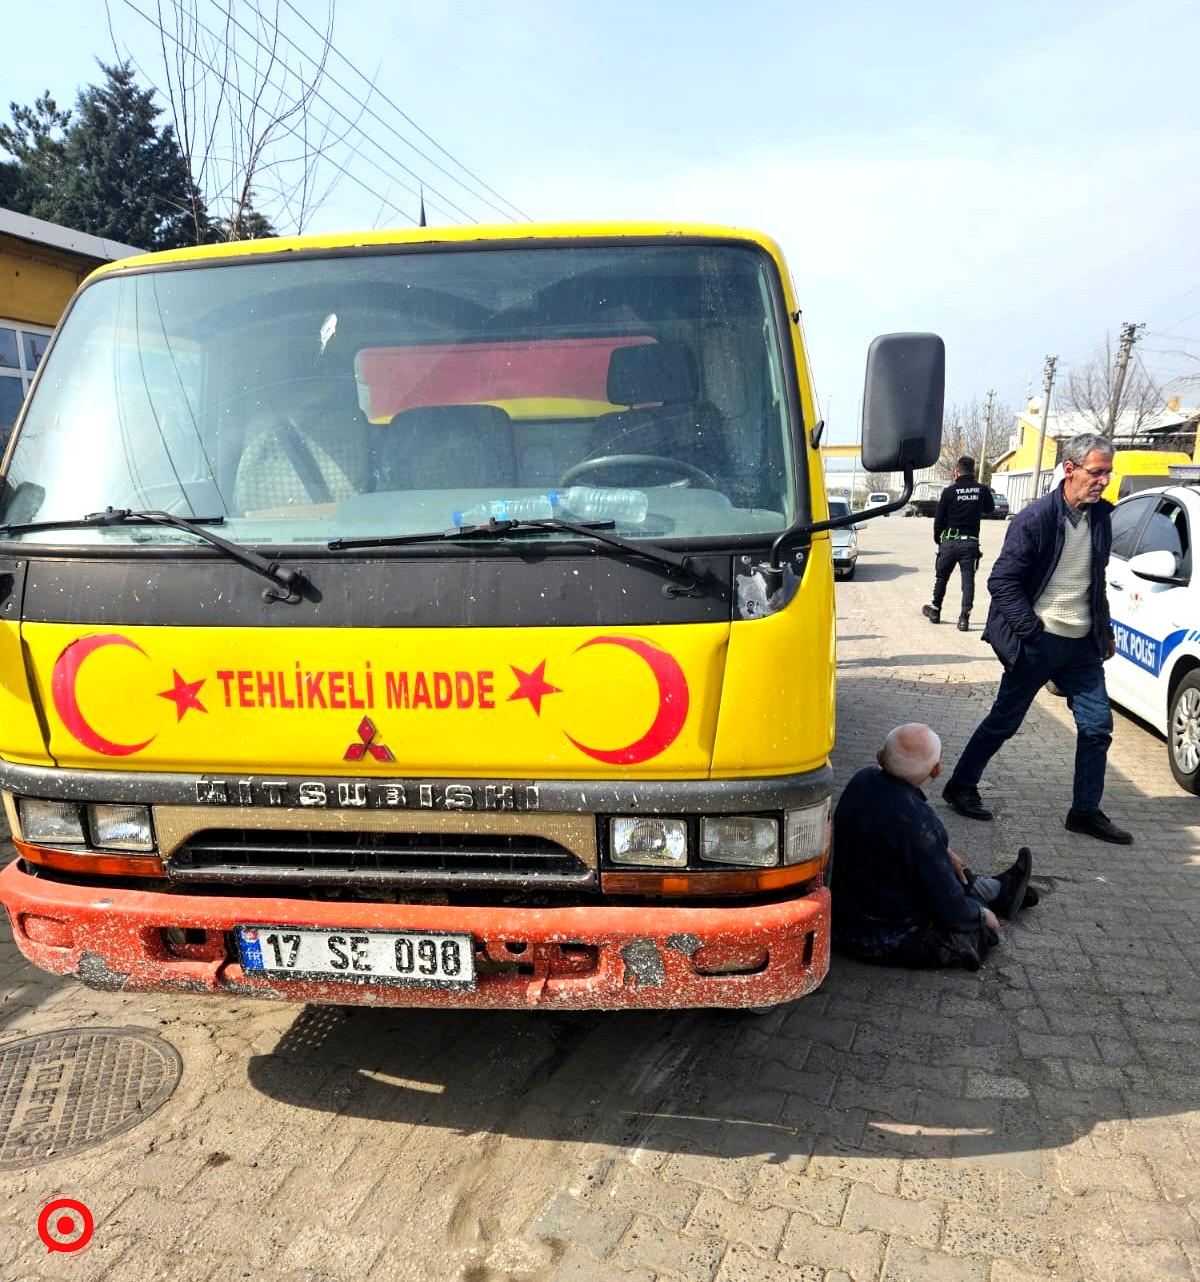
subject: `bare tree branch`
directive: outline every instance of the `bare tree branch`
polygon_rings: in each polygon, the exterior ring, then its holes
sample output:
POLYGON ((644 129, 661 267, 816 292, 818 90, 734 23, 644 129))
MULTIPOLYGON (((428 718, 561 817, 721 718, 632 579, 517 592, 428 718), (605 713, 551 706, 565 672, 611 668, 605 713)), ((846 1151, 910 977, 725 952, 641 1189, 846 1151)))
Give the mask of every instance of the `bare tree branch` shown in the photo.
POLYGON ((336 0, 327 0, 320 45, 313 54, 289 58, 280 29, 281 0, 209 0, 219 21, 212 27, 201 13, 201 0, 154 0, 162 73, 159 91, 167 104, 179 143, 190 166, 194 184, 193 219, 197 241, 269 234, 275 229, 300 232, 332 190, 344 167, 334 165, 332 177, 322 172, 329 149, 341 145, 359 120, 335 136, 330 118, 317 119, 314 113, 331 56, 336 0))
MULTIPOLYGON (((1065 405, 1083 416, 1097 432, 1107 433, 1110 409, 1117 382, 1116 350, 1109 334, 1104 343, 1087 362, 1073 367, 1069 372, 1062 395, 1065 405)), ((1116 413, 1117 431, 1122 435, 1136 434, 1165 404, 1166 398, 1161 387, 1152 380, 1135 353, 1127 368, 1116 413)))
POLYGON ((988 461, 1000 454, 1002 445, 1006 442, 1014 415, 1011 409, 1001 403, 993 405, 990 437, 987 428, 987 404, 976 397, 968 402, 949 406, 944 418, 941 454, 935 468, 947 478, 952 477, 957 459, 962 456, 971 456, 982 474, 985 455, 988 461))

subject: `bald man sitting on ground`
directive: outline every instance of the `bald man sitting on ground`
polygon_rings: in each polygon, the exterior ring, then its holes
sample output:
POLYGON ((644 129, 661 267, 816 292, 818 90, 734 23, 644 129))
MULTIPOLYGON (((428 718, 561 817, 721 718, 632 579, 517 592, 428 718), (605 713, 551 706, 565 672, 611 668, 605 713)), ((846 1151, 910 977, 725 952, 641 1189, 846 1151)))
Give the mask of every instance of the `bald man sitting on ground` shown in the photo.
POLYGON ((846 786, 834 815, 833 906, 833 947, 868 962, 909 967, 963 966, 976 971, 990 948, 999 942, 999 920, 1037 901, 1028 885, 1032 864, 1030 850, 1022 848, 1015 863, 997 877, 975 876, 949 847, 947 830, 928 803, 920 785, 940 773, 941 742, 937 734, 925 724, 911 723, 892 729, 877 757, 878 765, 861 769, 846 786))

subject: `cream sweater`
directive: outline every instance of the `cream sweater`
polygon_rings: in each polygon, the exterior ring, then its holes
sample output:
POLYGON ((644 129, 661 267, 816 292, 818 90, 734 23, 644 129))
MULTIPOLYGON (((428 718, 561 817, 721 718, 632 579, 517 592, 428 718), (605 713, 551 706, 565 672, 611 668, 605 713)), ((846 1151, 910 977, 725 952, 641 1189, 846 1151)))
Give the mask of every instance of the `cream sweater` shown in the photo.
POLYGON ((1089 634, 1092 620, 1089 599, 1092 553, 1089 517, 1085 508, 1076 524, 1066 520, 1064 543, 1061 557, 1050 580, 1033 607, 1048 632, 1062 637, 1079 638, 1089 634))

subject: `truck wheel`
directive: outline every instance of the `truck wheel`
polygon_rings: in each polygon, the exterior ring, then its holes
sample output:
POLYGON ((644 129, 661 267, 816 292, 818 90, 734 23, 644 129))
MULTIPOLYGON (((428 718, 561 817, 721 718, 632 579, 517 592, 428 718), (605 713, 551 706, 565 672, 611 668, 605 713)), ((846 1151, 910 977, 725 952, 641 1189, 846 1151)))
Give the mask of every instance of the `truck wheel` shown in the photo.
POLYGON ((846 571, 845 571, 842 577, 846 580, 852 580, 855 576, 856 570, 856 566, 853 566, 846 571))
POLYGON ((1183 678, 1173 692, 1170 703, 1167 731, 1169 761, 1173 775, 1181 787, 1195 794, 1200 794, 1200 670, 1193 670, 1183 678))

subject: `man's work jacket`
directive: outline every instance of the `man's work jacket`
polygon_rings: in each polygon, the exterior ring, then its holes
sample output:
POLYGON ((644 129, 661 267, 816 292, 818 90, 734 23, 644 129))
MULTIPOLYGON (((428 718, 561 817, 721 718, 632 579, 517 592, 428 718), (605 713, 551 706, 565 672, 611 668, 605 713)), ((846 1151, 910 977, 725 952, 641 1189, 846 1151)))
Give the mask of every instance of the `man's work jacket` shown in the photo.
POLYGON ((967 895, 948 858, 948 832, 920 789, 874 765, 860 770, 847 785, 835 811, 833 836, 834 854, 831 886, 833 901, 832 939, 862 955, 883 956, 910 937, 932 925, 948 931, 977 929, 982 917, 982 905, 967 895))
MULTIPOLYGON (((1010 669, 1017 663, 1023 642, 1036 639, 1045 629, 1033 606, 1044 591, 1062 556, 1067 520, 1066 505, 1061 486, 1023 508, 1009 523, 1003 548, 992 569, 987 584, 991 599, 983 639, 991 644, 1002 664, 1010 669)), ((1102 499, 1087 507, 1092 553, 1088 601, 1091 614, 1091 638, 1100 656, 1113 636, 1105 586, 1105 574, 1111 548, 1111 504, 1102 499)))

